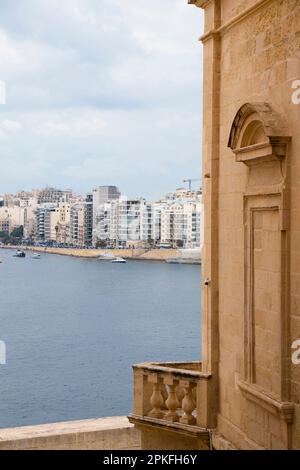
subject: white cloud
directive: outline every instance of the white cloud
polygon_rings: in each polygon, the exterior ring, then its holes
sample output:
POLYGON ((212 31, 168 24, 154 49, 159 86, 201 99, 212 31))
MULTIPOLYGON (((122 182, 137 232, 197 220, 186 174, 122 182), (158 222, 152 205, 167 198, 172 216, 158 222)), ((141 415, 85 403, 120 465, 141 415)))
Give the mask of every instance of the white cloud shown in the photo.
POLYGON ((49 184, 64 186, 74 186, 76 190, 86 191, 96 184, 117 183, 124 192, 150 196, 171 190, 174 185, 180 185, 182 178, 200 173, 201 54, 202 50, 197 40, 202 28, 202 14, 200 10, 187 5, 185 0, 79 0, 2 0, 0 23, 0 79, 5 81, 7 86, 7 105, 0 108, 0 123, 1 153, 5 162, 0 174, 0 192, 49 184))

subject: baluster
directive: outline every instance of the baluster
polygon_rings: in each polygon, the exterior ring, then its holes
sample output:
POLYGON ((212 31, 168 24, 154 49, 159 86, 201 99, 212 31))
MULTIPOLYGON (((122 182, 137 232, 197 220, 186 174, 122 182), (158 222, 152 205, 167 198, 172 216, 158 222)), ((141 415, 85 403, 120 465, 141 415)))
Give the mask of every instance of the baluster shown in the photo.
POLYGON ((168 388, 168 393, 169 391, 168 397, 166 401, 166 405, 168 410, 167 414, 165 415, 165 419, 172 422, 176 422, 179 420, 179 416, 177 415, 176 411, 178 407, 178 401, 175 390, 177 386, 173 385, 169 385, 168 388))
POLYGON ((167 389, 165 384, 161 384, 161 391, 164 403, 163 404, 161 408, 164 410, 167 410, 166 401, 168 398, 168 394, 167 389))
POLYGON ((196 405, 197 401, 197 388, 196 386, 192 388, 192 396, 195 403, 196 405))
POLYGON ((158 381, 153 383, 153 391, 152 395, 150 399, 150 402, 152 406, 153 407, 148 416, 154 418, 158 419, 162 419, 164 415, 163 411, 161 409, 164 403, 164 400, 161 391, 161 385, 158 381))
POLYGON ((196 405, 193 399, 192 392, 192 384, 188 383, 184 385, 184 391, 185 395, 182 402, 182 408, 184 412, 184 415, 179 419, 180 423, 189 425, 193 425, 196 424, 196 420, 192 413, 195 409, 196 405))
POLYGON ((181 385, 177 385, 176 390, 176 394, 178 402, 178 408, 182 408, 182 401, 185 395, 183 386, 181 385))

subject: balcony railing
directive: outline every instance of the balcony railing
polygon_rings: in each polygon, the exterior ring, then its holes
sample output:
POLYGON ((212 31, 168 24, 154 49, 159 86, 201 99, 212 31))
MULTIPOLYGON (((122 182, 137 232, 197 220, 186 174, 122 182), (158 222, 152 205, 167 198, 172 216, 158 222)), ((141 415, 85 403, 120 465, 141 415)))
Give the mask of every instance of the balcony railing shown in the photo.
POLYGON ((133 366, 134 374, 134 406, 133 413, 129 416, 129 420, 135 424, 164 426, 169 429, 176 430, 195 435, 208 435, 208 406, 207 399, 209 382, 211 375, 202 371, 202 364, 199 362, 191 362, 189 363, 145 363, 133 366))

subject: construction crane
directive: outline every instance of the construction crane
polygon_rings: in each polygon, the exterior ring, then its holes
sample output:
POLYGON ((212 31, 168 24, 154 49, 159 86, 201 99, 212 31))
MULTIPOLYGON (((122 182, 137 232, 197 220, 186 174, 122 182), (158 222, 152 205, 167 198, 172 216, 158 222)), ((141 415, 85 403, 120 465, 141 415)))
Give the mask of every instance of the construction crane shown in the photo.
POLYGON ((201 181, 201 179, 197 178, 199 179, 187 179, 183 180, 183 183, 188 183, 189 185, 189 191, 193 190, 192 189, 192 182, 199 181, 201 181))

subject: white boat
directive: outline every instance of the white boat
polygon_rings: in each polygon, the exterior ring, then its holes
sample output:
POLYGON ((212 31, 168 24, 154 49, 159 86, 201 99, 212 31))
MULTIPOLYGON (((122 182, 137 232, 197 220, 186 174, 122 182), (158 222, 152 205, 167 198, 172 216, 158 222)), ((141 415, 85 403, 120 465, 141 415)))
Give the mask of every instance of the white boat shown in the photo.
POLYGON ((32 256, 32 259, 40 259, 41 257, 42 256, 38 253, 34 253, 32 256))
POLYGON ((123 264, 127 262, 124 258, 118 257, 114 259, 110 262, 112 263, 116 263, 123 264))
POLYGON ((15 254, 14 253, 13 257, 24 258, 26 257, 26 255, 24 251, 18 250, 17 250, 15 254))

